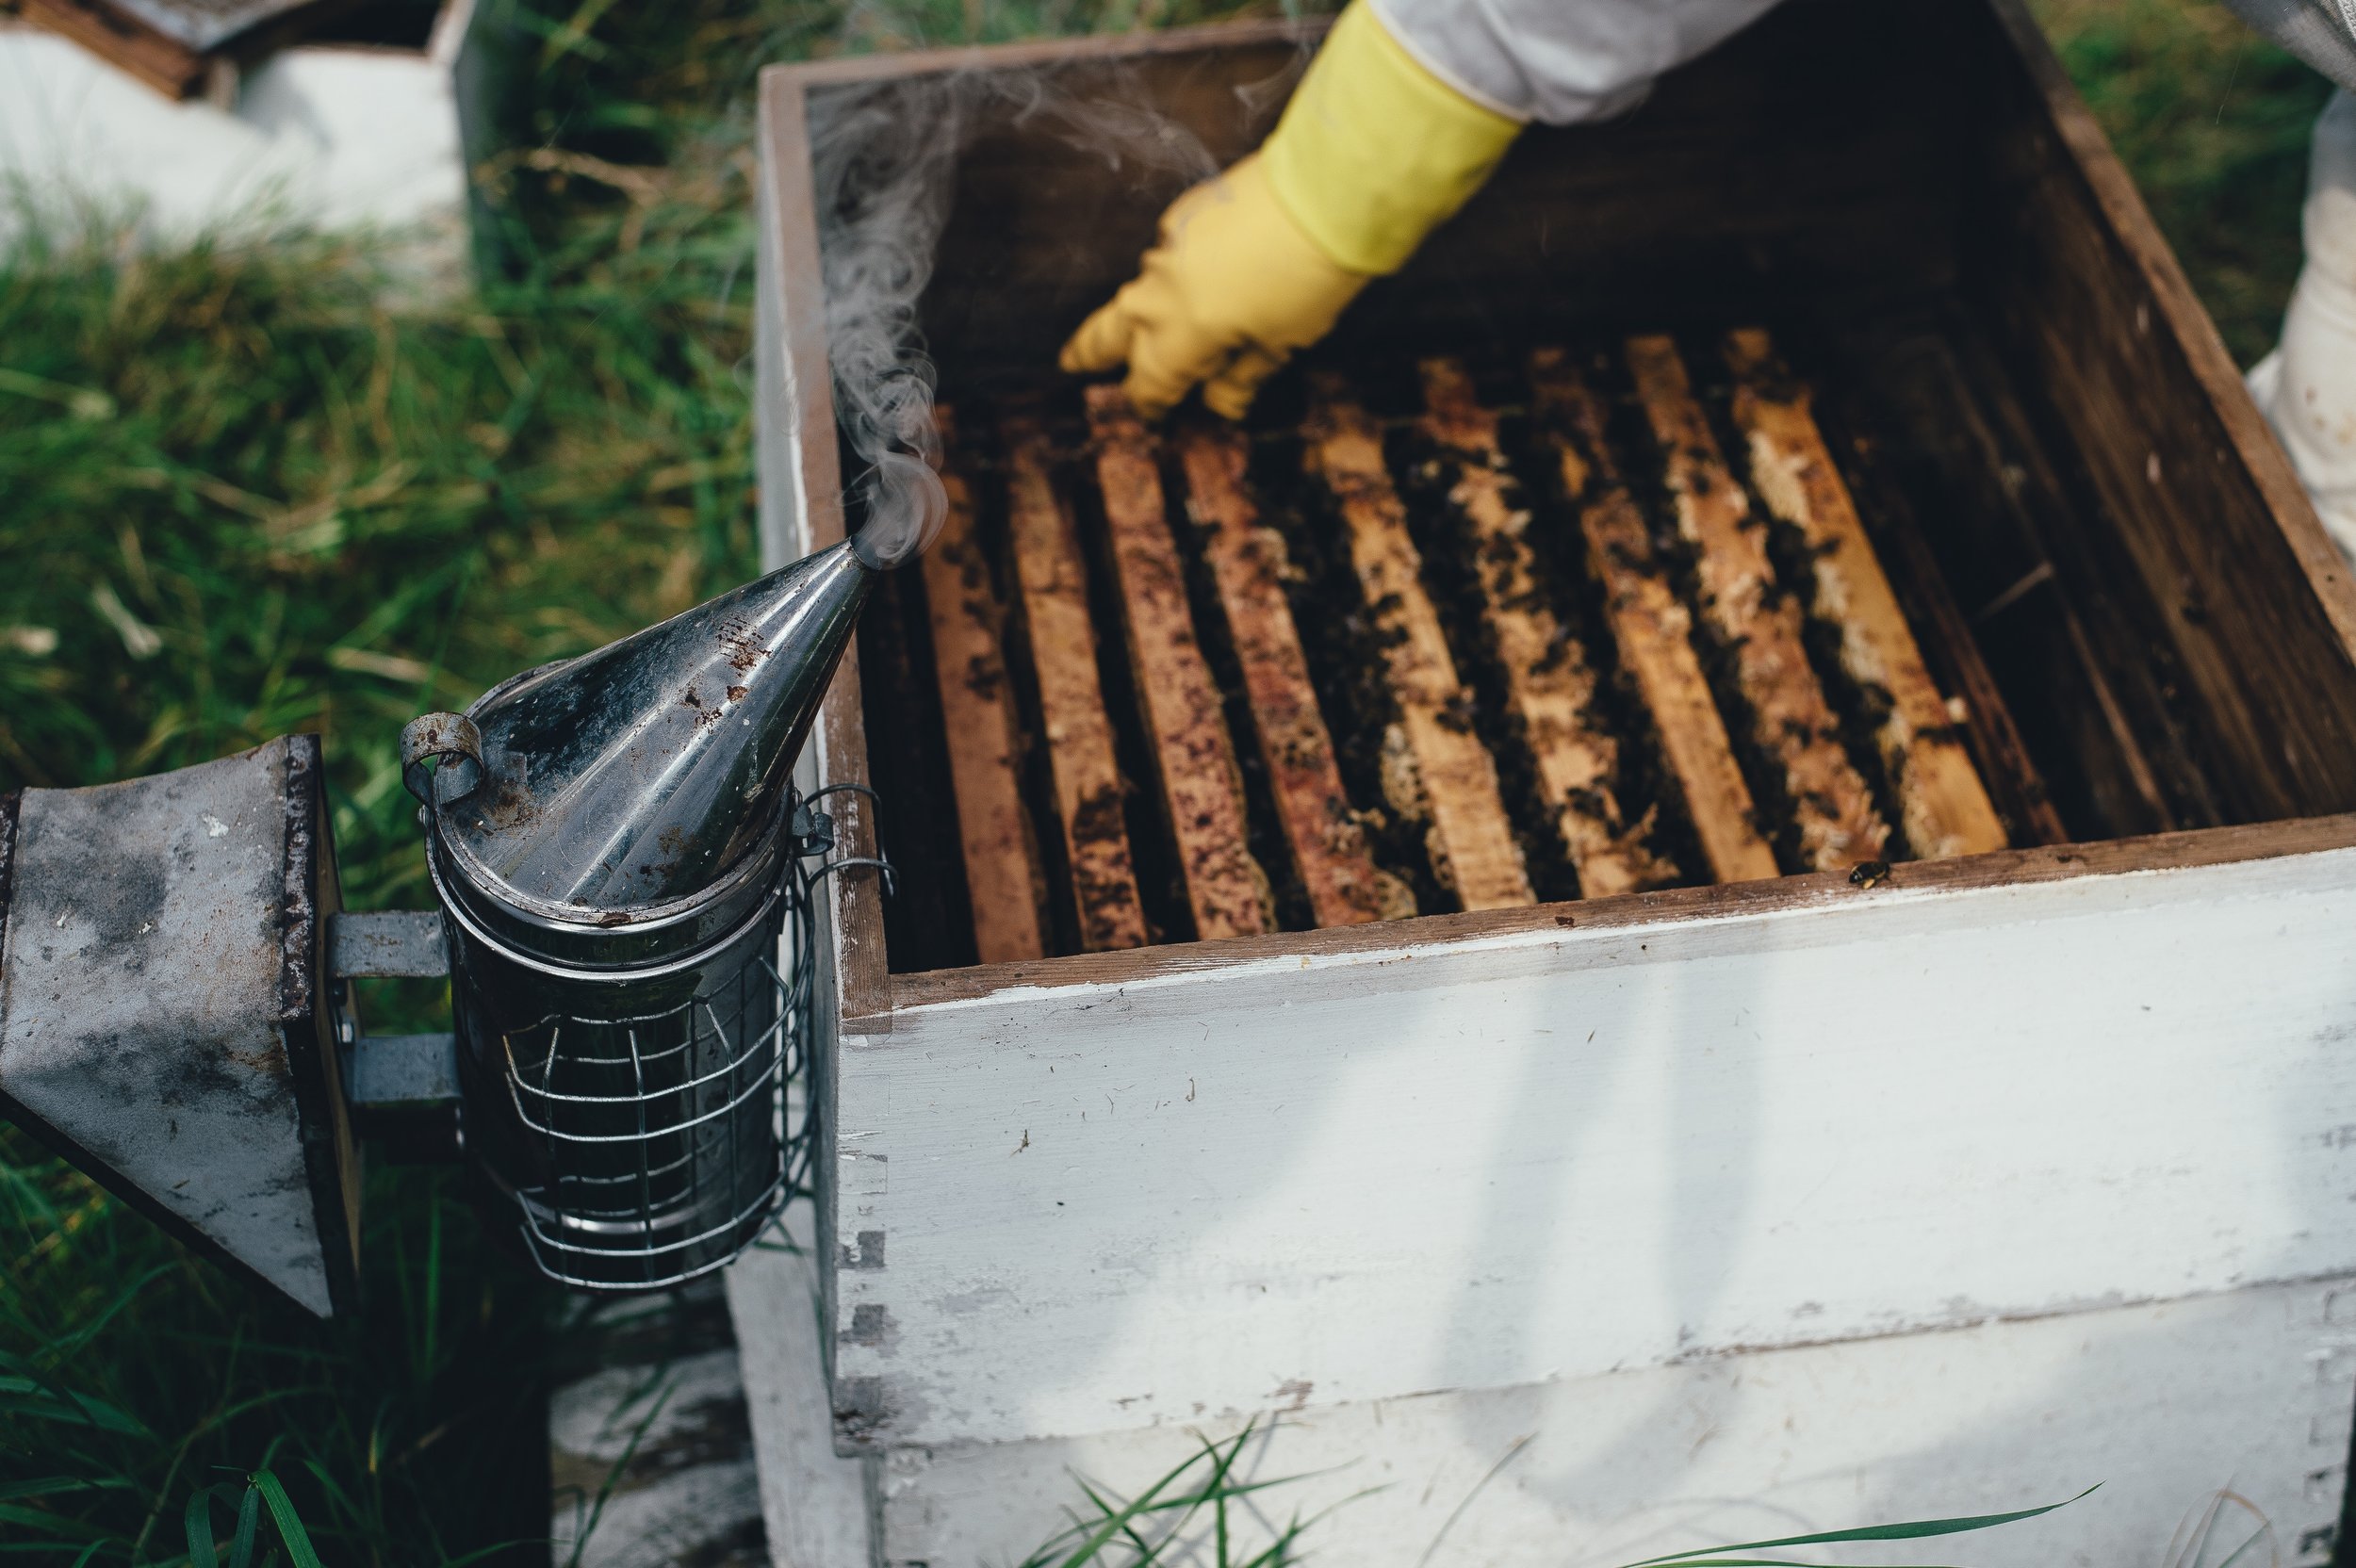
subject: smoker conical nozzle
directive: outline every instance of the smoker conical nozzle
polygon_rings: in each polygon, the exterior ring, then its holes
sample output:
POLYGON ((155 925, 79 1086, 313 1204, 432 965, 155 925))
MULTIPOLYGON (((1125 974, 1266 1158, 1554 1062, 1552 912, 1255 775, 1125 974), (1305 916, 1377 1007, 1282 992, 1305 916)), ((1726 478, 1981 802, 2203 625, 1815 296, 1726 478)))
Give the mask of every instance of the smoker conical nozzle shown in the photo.
POLYGON ((875 575, 844 543, 590 654, 527 673, 494 689, 468 710, 479 769, 445 766, 431 792, 444 874, 470 905, 484 894, 538 925, 610 927, 667 919, 773 846, 792 769, 875 575))

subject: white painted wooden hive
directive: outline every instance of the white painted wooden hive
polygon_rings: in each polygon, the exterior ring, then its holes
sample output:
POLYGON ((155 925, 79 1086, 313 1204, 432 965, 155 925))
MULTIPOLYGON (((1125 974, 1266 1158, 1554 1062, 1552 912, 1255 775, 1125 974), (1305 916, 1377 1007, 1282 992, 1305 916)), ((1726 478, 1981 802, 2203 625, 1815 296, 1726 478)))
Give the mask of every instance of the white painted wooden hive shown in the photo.
POLYGON ((474 0, 447 0, 396 41, 319 37, 241 61, 231 52, 213 61, 203 95, 178 101, 59 33, 0 15, 0 180, 18 200, 0 208, 0 248, 11 244, 25 219, 55 224, 88 211, 112 218, 135 208, 141 237, 169 244, 207 233, 245 237, 286 222, 378 230, 405 271, 433 286, 463 285, 471 272, 467 171, 488 149, 493 40, 474 0))
MULTIPOLYGON (((2356 982, 2344 930, 2356 890, 2356 596, 2208 322, 2102 138, 2012 0, 1792 0, 1613 125, 1528 135, 1488 190, 1257 410, 1235 458, 1205 423, 1149 433, 1048 368, 1062 335, 1127 275, 1175 181, 1011 120, 973 139, 922 319, 952 421, 952 536, 877 602, 812 747, 815 780, 876 784, 897 900, 862 875, 828 879, 813 1339, 792 1266, 764 1263, 734 1282, 781 1561, 840 1524, 889 1562, 1016 1559, 1055 1527, 1069 1462, 1134 1485, 1186 1450, 1187 1429, 1281 1409, 1273 1472, 1364 1459, 1398 1485, 1319 1527, 1347 1560, 1412 1562, 1491 1463, 1516 1456, 1433 1561, 1541 1562, 1870 1516, 2016 1506, 2109 1476, 2104 1493, 1979 1561, 2159 1561, 2178 1514, 2230 1480, 2269 1512, 2286 1560, 2327 1560, 2348 1453, 2356 982), (820 1401, 847 1470, 812 1459, 820 1401), (1785 636, 1804 672, 1745 659, 1785 636), (1765 589, 1745 621, 1728 561, 1765 589)), ((779 560, 842 536, 842 475, 821 319, 809 128, 831 94, 923 91, 948 72, 1044 72, 1052 90, 1157 107, 1227 161, 1265 133, 1301 35, 1238 27, 772 70, 764 82, 761 376, 764 541, 779 560)), ((846 799, 849 849, 875 852, 876 814, 846 799)))

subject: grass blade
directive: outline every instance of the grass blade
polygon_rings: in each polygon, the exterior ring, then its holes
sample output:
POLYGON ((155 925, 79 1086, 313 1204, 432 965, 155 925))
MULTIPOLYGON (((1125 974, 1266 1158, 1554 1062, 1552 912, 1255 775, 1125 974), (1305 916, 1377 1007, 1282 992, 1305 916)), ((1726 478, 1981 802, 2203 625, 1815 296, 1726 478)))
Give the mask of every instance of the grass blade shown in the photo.
POLYGON ((237 1527, 231 1553, 230 1568, 249 1568, 258 1528, 261 1495, 249 1484, 239 1500, 237 1527))
POLYGON ((1636 1568, 1701 1568, 1694 1560, 1706 1553, 1741 1552, 1829 1544, 1915 1540, 1981 1530, 2040 1516, 2082 1499, 2100 1487, 2100 1482, 2076 1495, 2054 1504, 2004 1513, 1927 1520, 1860 1527, 1700 1548, 1646 1559, 1624 1566, 1636 1568))
POLYGON ((283 1485, 271 1471, 262 1468, 252 1478, 254 1493, 266 1502, 280 1538, 296 1568, 323 1568, 297 1511, 283 1485))

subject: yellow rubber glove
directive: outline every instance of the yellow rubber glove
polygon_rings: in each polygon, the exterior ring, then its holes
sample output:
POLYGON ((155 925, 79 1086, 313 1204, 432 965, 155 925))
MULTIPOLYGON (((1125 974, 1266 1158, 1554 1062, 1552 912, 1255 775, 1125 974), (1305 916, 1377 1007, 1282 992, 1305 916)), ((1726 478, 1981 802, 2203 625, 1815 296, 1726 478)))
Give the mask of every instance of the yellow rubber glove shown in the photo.
POLYGON ((1205 405, 1226 418, 1241 418, 1259 387, 1293 352, 1320 339, 1366 282, 1401 267, 1431 229, 1453 215, 1487 178, 1521 126, 1458 92, 1411 57, 1363 2, 1357 0, 1340 17, 1261 152, 1183 194, 1162 216, 1157 245, 1144 255, 1139 274, 1082 325, 1059 356, 1065 370, 1088 374, 1128 365, 1125 391, 1143 416, 1157 417, 1200 383, 1205 405))

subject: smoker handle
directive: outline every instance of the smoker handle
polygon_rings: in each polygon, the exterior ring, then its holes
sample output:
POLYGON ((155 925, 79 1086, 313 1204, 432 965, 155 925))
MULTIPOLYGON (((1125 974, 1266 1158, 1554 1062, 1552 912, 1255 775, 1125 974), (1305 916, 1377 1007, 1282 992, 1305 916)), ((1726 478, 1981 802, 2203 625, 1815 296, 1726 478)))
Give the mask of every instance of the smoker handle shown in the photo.
POLYGON ((401 731, 401 747, 403 787, 428 808, 455 801, 472 792, 480 785, 483 770, 482 737, 475 724, 463 714, 432 711, 410 722, 401 731))
POLYGON ((329 967, 335 978, 372 977, 437 978, 449 974, 449 956, 441 916, 435 910, 345 911, 330 914, 327 928, 329 967))
POLYGON ((375 1036, 363 1034, 345 982, 354 978, 438 978, 449 974, 449 957, 441 916, 434 910, 338 911, 328 918, 326 940, 329 969, 338 985, 337 1019, 342 1090, 354 1135, 398 1163, 448 1163, 458 1158, 462 1148, 458 1107, 461 1092, 453 1034, 375 1036))

